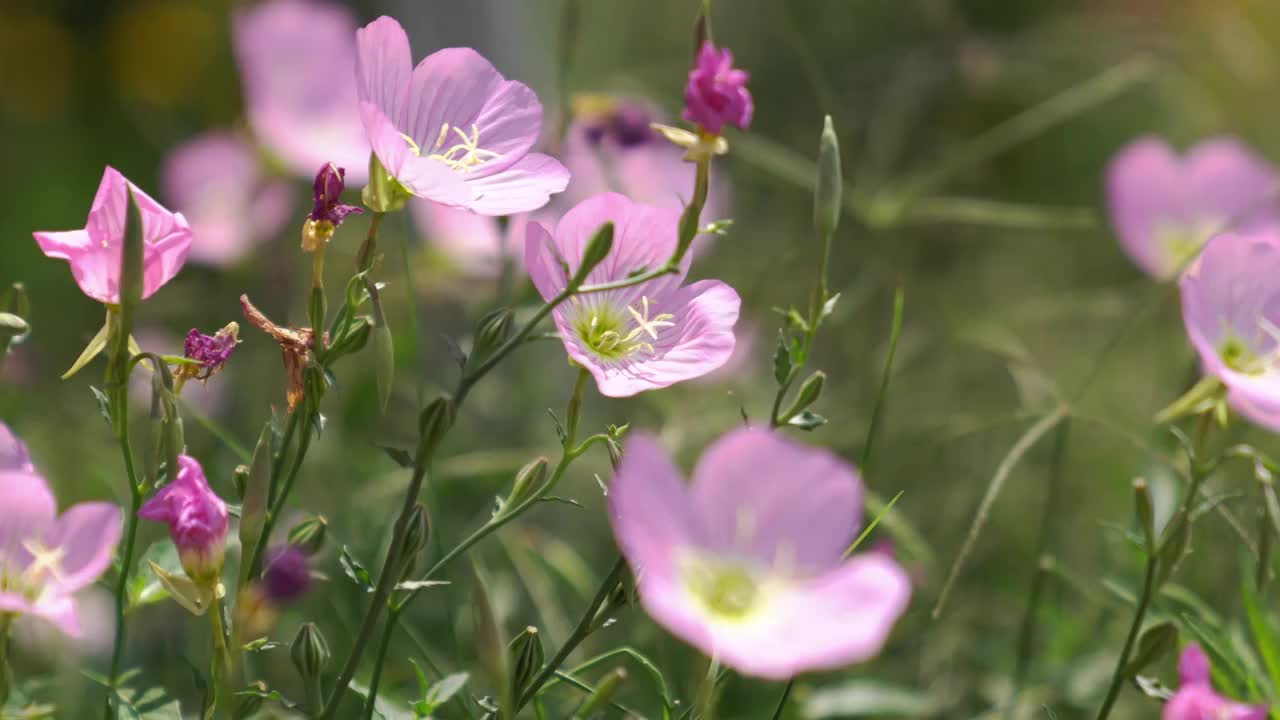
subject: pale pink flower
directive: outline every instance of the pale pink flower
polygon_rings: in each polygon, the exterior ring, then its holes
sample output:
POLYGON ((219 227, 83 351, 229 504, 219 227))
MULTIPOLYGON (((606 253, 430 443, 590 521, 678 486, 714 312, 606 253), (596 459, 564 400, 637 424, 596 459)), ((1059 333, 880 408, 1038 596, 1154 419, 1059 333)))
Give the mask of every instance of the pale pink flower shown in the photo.
POLYGON ((0 438, 7 438, 9 460, 0 465, 0 614, 28 614, 48 620, 68 635, 80 636, 81 628, 74 594, 89 586, 108 569, 120 535, 122 515, 119 508, 109 502, 88 502, 75 505, 58 517, 54 498, 47 484, 31 464, 25 448, 1 422, 0 438), (16 456, 21 464, 13 463, 16 456))
POLYGON ((38 231, 32 234, 46 256, 68 261, 77 284, 88 297, 104 303, 115 304, 120 302, 119 289, 122 252, 130 189, 141 211, 144 246, 143 298, 149 297, 176 275, 183 265, 193 240, 191 228, 182 214, 170 212, 130 182, 114 168, 107 166, 96 194, 84 229, 59 232, 38 231))
POLYGON ((1217 377, 1226 386, 1228 403, 1245 417, 1272 430, 1280 431, 1280 227, 1246 233, 1226 233, 1213 237, 1180 280, 1181 301, 1185 328, 1207 374, 1217 377))
MULTIPOLYGON (((677 272, 622 289, 575 296, 557 306, 553 317, 570 358, 592 373, 603 396, 623 397, 699 377, 725 364, 735 348, 733 328, 739 315, 740 297, 729 285, 713 279, 683 284, 689 265, 687 255, 677 272)), ((622 281, 634 274, 659 268, 671 258, 677 245, 678 210, 636 204, 620 194, 606 193, 590 198, 569 211, 557 224, 553 235, 539 223, 530 222, 526 230, 525 264, 537 290, 548 301, 567 287, 590 240, 605 223, 614 223, 612 252, 588 274, 586 285, 622 281)))
POLYGON ((214 265, 226 265, 242 259, 259 244, 277 236, 289 219, 294 203, 294 192, 288 182, 265 177, 255 149, 238 136, 228 131, 211 131, 182 143, 168 155, 161 169, 161 183, 166 198, 190 220, 195 236, 188 257, 193 261, 214 265))
POLYGON ((890 555, 872 551, 842 560, 861 523, 862 484, 855 469, 827 451, 803 446, 762 428, 743 428, 721 437, 703 453, 688 487, 654 437, 640 432, 629 438, 608 495, 610 519, 617 541, 636 575, 640 602, 660 625, 708 655, 746 675, 782 680, 804 672, 835 669, 877 655, 909 600, 911 589, 907 574, 890 555))
POLYGON ((532 90, 519 82, 506 80, 486 59, 470 48, 447 48, 431 54, 414 68, 408 38, 400 24, 385 15, 358 31, 357 80, 361 114, 373 151, 393 178, 414 195, 488 215, 505 215, 533 210, 546 204, 552 194, 562 191, 568 182, 568 171, 552 157, 530 152, 540 135, 543 107, 532 90))
POLYGON ((141 518, 168 524, 171 539, 177 547, 184 570, 193 580, 204 581, 215 579, 222 569, 228 525, 228 511, 225 502, 210 489, 199 462, 187 455, 179 455, 177 477, 166 485, 141 507, 137 515, 141 518))
POLYGON ((346 7, 316 0, 270 0, 237 13, 233 23, 234 49, 240 68, 248 119, 257 139, 298 176, 309 180, 323 163, 330 162, 347 169, 347 180, 355 185, 366 182, 370 149, 359 114, 355 76, 355 18, 346 7))
POLYGON ((1264 705, 1249 705, 1228 700, 1215 692, 1211 684, 1209 660, 1199 646, 1193 643, 1185 648, 1179 662, 1180 685, 1176 693, 1164 706, 1161 720, 1266 720, 1269 709, 1264 705))
POLYGON ((520 269, 523 265, 523 240, 528 217, 525 213, 509 216, 504 230, 497 218, 426 200, 415 198, 406 203, 428 247, 437 251, 466 275, 483 278, 497 277, 505 261, 520 269))
POLYGON ((1215 138, 1199 143, 1181 156, 1161 138, 1143 137, 1124 147, 1111 161, 1106 172, 1107 202, 1111 220, 1125 252, 1143 271, 1160 280, 1170 279, 1197 253, 1212 234, 1232 229, 1249 229, 1252 225, 1279 217, 1276 194, 1280 189, 1280 171, 1234 138, 1215 138))

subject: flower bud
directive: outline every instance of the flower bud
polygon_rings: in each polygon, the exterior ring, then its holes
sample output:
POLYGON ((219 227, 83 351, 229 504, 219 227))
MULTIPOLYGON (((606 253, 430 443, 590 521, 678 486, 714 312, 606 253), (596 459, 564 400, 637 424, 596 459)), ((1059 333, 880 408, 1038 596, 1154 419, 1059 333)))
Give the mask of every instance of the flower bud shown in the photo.
POLYGON ((816 371, 805 380, 798 392, 790 410, 791 415, 807 408, 819 398, 825 383, 825 373, 821 371, 816 371))
POLYGON ((733 67, 733 55, 728 49, 718 49, 708 40, 702 44, 695 61, 695 66, 689 73, 685 91, 685 107, 682 115, 684 119, 697 124, 702 131, 711 135, 720 135, 725 124, 731 124, 745 130, 750 124, 753 113, 753 98, 746 86, 749 76, 747 72, 733 67))
POLYGON ((607 222, 600 227, 592 237, 584 251, 580 266, 569 283, 569 287, 575 289, 579 287, 584 283, 591 272, 607 257, 613 246, 614 232, 614 226, 613 222, 607 222))
POLYGON ((267 598, 277 605, 288 603, 299 599, 310 589, 311 581, 310 567, 307 555, 303 550, 293 545, 274 548, 268 551, 268 559, 263 572, 263 586, 267 598))
POLYGON ((292 661, 300 676, 306 681, 310 682, 318 679, 330 660, 330 650, 321 632, 315 623, 307 622, 300 626, 291 646, 290 653, 292 661))
POLYGON ((581 704, 573 716, 574 720, 591 718, 606 708, 612 700, 622 682, 626 679, 627 674, 624 668, 618 667, 607 674, 596 686, 595 690, 581 704))
POLYGON ((843 192, 842 186, 843 182, 838 138, 834 130, 831 117, 827 115, 824 119, 824 127, 820 138, 814 199, 814 210, 815 226, 820 238, 830 237, 837 227, 841 212, 843 192))
POLYGON ((243 502, 246 495, 250 473, 249 467, 243 464, 236 467, 233 471, 233 483, 237 493, 237 497, 243 502))
POLYGON ((402 575, 406 576, 411 573, 418 554, 427 544, 430 534, 430 523, 425 508, 422 504, 417 504, 408 519, 408 523, 401 548, 401 560, 404 564, 404 569, 402 575))
POLYGON ((338 167, 332 163, 326 163, 318 172, 313 183, 313 207, 303 227, 301 247, 305 252, 315 252, 327 243, 348 214, 364 212, 360 207, 343 204, 340 199, 344 188, 345 169, 338 167))
POLYGON ((260 680, 250 684, 251 691, 238 693, 236 697, 233 714, 234 718, 251 718, 260 710, 264 703, 264 699, 268 693, 267 685, 260 680))
POLYGON ((314 555, 322 549, 327 535, 327 520, 322 516, 314 516, 299 522, 292 527, 288 534, 288 543, 297 548, 307 555, 314 555))
POLYGON ((226 505, 209 487, 201 466, 195 459, 185 454, 178 457, 178 471, 175 479, 163 488, 140 508, 137 515, 144 519, 168 523, 171 538, 177 547, 185 573, 200 587, 216 587, 222 569, 228 525, 228 513, 226 505))
POLYGON ((549 460, 545 457, 539 457, 525 465, 518 471, 513 483, 512 489, 502 506, 502 510, 508 510, 517 506, 532 496, 543 483, 547 470, 549 460))
POLYGON ((528 626, 508 644, 508 650, 510 654, 511 677, 514 693, 517 698, 541 670, 544 660, 544 650, 538 629, 533 626, 528 626))
POLYGON ((1147 481, 1142 478, 1136 478, 1132 484, 1135 500, 1135 513, 1138 523, 1142 530, 1147 552, 1154 553, 1156 548, 1153 507, 1147 481))
POLYGON ((514 319, 514 312, 509 308, 500 308, 484 315, 477 324, 474 341, 470 357, 473 362, 477 362, 486 358, 501 347, 510 335, 514 319))
MULTIPOLYGON (((456 416, 456 408, 452 398, 447 395, 441 395, 431 402, 421 413, 419 419, 419 431, 421 436, 419 453, 429 455, 434 452, 436 446, 452 426, 456 416)), ((415 462, 420 464, 423 458, 415 458, 415 462)))

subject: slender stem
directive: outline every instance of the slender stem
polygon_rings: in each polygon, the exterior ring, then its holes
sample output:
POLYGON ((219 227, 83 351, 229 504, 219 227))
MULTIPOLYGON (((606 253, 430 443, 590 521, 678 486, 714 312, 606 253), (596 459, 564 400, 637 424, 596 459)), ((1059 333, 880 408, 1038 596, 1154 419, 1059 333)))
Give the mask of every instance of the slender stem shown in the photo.
POLYGON ((787 684, 772 716, 772 720, 781 720, 784 711, 794 686, 794 677, 787 684))
POLYGON ((227 630, 223 622, 224 599, 218 596, 209 610, 213 647, 210 674, 214 690, 214 710, 217 716, 232 717, 235 697, 230 684, 233 662, 232 652, 227 643, 227 630))
POLYGON ((554 656, 522 692, 511 715, 516 716, 522 707, 528 703, 545 683, 552 678, 569 656, 596 628, 595 622, 599 612, 622 580, 627 568, 624 558, 618 557, 610 572, 598 589, 596 594, 571 634, 554 656))
MULTIPOLYGON (((276 522, 282 513, 296 480, 314 434, 311 430, 312 419, 309 415, 303 423, 304 430, 287 477, 278 494, 271 503, 264 518, 264 525, 258 537, 249 560, 251 570, 247 577, 252 578, 260 571, 270 537, 276 522)), ((290 422, 290 429, 295 428, 298 423, 296 416, 300 413, 295 413, 290 422)), ((273 470, 271 485, 276 484, 278 473, 273 470)), ((285 448, 284 447, 278 460, 283 460, 285 448)))
MULTIPOLYGON (((104 717, 110 719, 113 715, 111 700, 114 694, 123 656, 126 634, 128 581, 131 573, 136 544, 137 528, 137 514, 142 504, 142 489, 138 481, 129 440, 127 417, 122 426, 124 430, 119 439, 129 484, 130 496, 130 508, 125 521, 124 547, 121 557, 120 574, 114 590, 115 597, 116 623, 112 657, 108 678, 108 694, 104 717)), ((121 399, 124 393, 117 393, 118 412, 127 413, 127 398, 121 399)))
POLYGON ((9 631, 12 620, 11 614, 0 615, 0 709, 4 706, 9 696, 13 678, 11 667, 8 660, 8 645, 9 631))
POLYGON ((382 671, 391 640, 394 633, 401 610, 400 608, 393 607, 388 610, 388 617, 386 621, 375 652, 375 662, 369 685, 363 717, 367 720, 371 720, 375 709, 382 671))
POLYGON ((378 232, 385 213, 375 211, 372 215, 366 238, 359 251, 357 262, 358 272, 365 272, 371 268, 375 257, 378 232))
POLYGON ((291 413, 281 441, 281 446, 274 459, 268 488, 268 498, 270 503, 274 503, 277 491, 278 480, 282 471, 294 435, 299 423, 299 413, 291 413))
POLYGON ((1153 593, 1154 580, 1159 557, 1153 552, 1147 559, 1143 586, 1136 611, 1115 669, 1106 697, 1096 720, 1105 720, 1109 715, 1125 679, 1125 668, 1128 663, 1132 649, 1140 630, 1153 593))

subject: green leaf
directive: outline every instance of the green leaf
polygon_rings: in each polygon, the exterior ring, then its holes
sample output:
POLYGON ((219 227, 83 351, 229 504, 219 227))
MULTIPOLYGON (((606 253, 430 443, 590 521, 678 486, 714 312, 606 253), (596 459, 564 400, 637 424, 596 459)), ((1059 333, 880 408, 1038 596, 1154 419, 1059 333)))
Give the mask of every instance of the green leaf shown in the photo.
POLYGON ((171 574, 179 574, 183 572, 177 550, 172 541, 166 538, 155 542, 147 548, 136 565, 134 572, 127 585, 128 607, 130 611, 138 607, 163 601, 171 597, 169 592, 150 568, 153 563, 171 574))
POLYGON ((379 445, 378 447, 383 450, 386 455, 400 467, 406 469, 414 468, 414 460, 411 454, 407 451, 403 449, 390 446, 379 445))
POLYGON ((348 547, 343 546, 339 558, 340 564, 347 576, 367 593, 373 592, 374 588, 374 584, 368 571, 351 554, 348 547))
POLYGON ((437 707, 448 701, 464 687, 470 678, 468 673, 462 672, 448 675, 432 686, 425 695, 425 699, 437 707))
POLYGON ((450 585, 449 581, 423 580, 416 581, 403 581, 396 584, 395 589, 407 591, 416 591, 431 587, 450 585))
POLYGON ((825 319, 834 313, 837 304, 842 294, 837 292, 829 297, 822 306, 820 314, 820 319, 825 319))
POLYGON ((1176 625, 1169 620, 1152 626, 1143 631, 1139 639, 1137 648, 1124 670, 1124 674, 1129 677, 1136 676, 1148 667, 1165 656, 1174 652, 1177 648, 1178 632, 1176 625))
POLYGON ((109 425, 111 422, 110 400, 104 391, 94 386, 90 386, 90 390, 94 396, 96 402, 101 416, 109 425))
POLYGON ((791 376, 792 370, 792 359, 789 345, 785 334, 779 330, 779 340, 773 358, 773 369, 776 382, 780 385, 785 384, 791 376))
POLYGON ((66 380, 78 372, 96 357, 103 352, 106 347, 109 334, 109 323, 105 323, 90 341, 68 371, 63 374, 61 379, 66 380))
POLYGON ((241 648, 246 652, 264 652, 279 648, 281 644, 271 640, 267 637, 261 637, 244 644, 241 648))
POLYGON ((1273 687, 1280 688, 1280 650, 1277 646, 1277 639, 1275 627, 1260 604, 1256 589, 1250 579, 1246 578, 1243 583, 1243 599, 1250 629, 1270 678, 1273 687))

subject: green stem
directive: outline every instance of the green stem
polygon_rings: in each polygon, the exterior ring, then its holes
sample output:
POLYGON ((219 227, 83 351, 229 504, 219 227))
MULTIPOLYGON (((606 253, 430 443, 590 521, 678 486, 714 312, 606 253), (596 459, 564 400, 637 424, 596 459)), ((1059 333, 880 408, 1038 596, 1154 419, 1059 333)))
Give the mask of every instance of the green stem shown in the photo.
POLYGON ((0 708, 3 708, 8 699, 13 679, 12 670, 8 660, 8 645, 9 631, 13 616, 9 614, 0 614, 0 708))
POLYGON ((794 686, 794 678, 788 681, 772 716, 772 720, 781 720, 784 711, 794 686))
MULTIPOLYGON (((135 553, 137 530, 137 515, 142 503, 142 489, 138 481, 129 440, 127 416, 122 425, 124 429, 119 440, 129 483, 130 497, 130 507, 125 522, 124 546, 121 558, 120 574, 114 589, 116 622, 112 658, 108 676, 108 694, 104 717, 109 719, 113 716, 111 700, 114 695, 122 661, 126 636, 127 606, 127 590, 135 553)), ((127 397, 121 398, 125 393, 117 393, 117 412, 127 413, 127 397)))
MULTIPOLYGON (((287 477, 277 496, 271 503, 265 516, 263 528, 257 539, 249 561, 251 570, 247 577, 255 577, 261 570, 261 564, 264 560, 268 543, 276 522, 282 513, 293 488, 314 434, 311 430, 312 419, 309 415, 302 423, 304 430, 287 477)), ((298 413, 293 413, 286 440, 298 423, 297 417, 298 413)), ((273 467, 271 485, 277 484, 278 472, 273 467)), ((283 448, 277 460, 282 461, 287 448, 283 448)), ((279 461, 275 467, 282 467, 279 461)), ((269 495, 275 494, 269 490, 269 495)))
POLYGON ((622 580, 627 570, 627 565, 623 558, 618 557, 610 572, 598 589, 596 594, 571 634, 553 657, 523 691, 512 714, 514 717, 533 698, 544 684, 552 678, 569 656, 596 628, 596 619, 599 612, 622 580))
POLYGON ((1126 673, 1124 672, 1153 594, 1154 580, 1159 557, 1153 552, 1147 559, 1143 586, 1136 611, 1119 658, 1106 696, 1096 720, 1104 720, 1108 717, 1123 684, 1126 673))
POLYGON ((211 660, 210 675, 214 691, 214 716, 231 717, 235 700, 234 692, 230 684, 234 662, 232 652, 227 643, 226 627, 223 622, 224 599, 218 596, 209 610, 213 648, 211 660))

